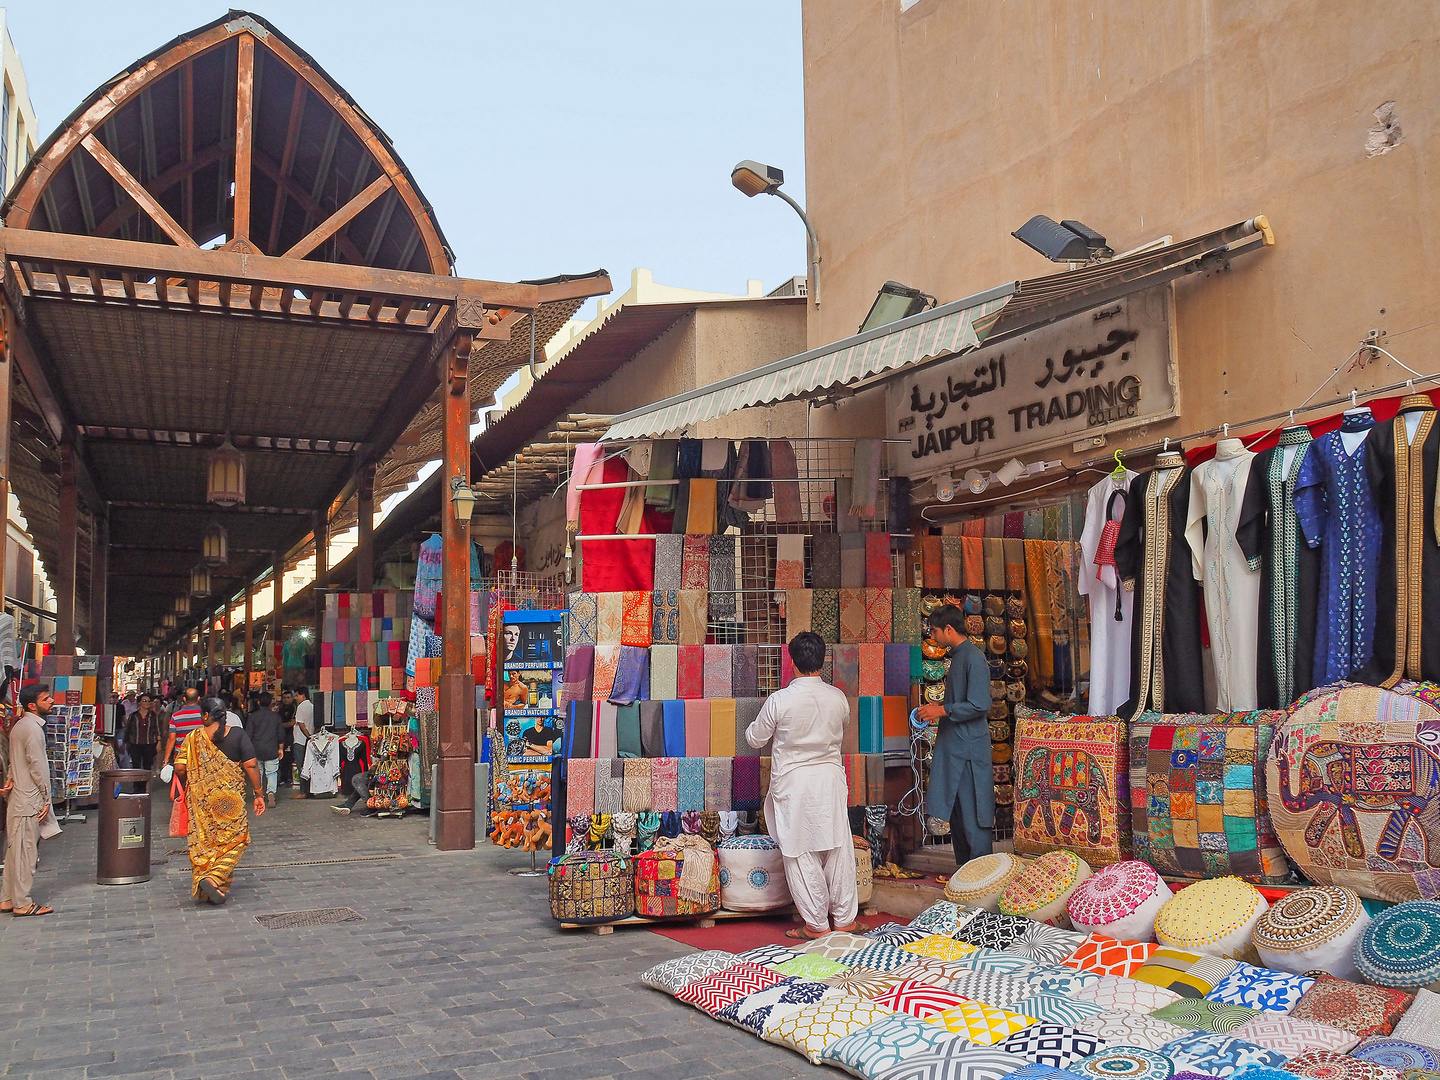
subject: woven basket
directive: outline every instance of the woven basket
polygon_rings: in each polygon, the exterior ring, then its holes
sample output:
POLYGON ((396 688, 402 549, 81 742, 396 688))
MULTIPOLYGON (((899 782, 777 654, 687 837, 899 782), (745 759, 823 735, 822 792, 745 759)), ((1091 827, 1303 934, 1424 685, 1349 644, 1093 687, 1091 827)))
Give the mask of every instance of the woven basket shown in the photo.
POLYGON ((870 902, 873 892, 873 864, 870 844, 863 837, 851 836, 855 850, 857 883, 857 900, 862 907, 870 902))
POLYGON ((609 850, 567 854, 551 861, 549 868, 549 894, 552 917, 563 923, 592 924, 614 921, 631 916, 635 909, 634 866, 630 861, 609 850))

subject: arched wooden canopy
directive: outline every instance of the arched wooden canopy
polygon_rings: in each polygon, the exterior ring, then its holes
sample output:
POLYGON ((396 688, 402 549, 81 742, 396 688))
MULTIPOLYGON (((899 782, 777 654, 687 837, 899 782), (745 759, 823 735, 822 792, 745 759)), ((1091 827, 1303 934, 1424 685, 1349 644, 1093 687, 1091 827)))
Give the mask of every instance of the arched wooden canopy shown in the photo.
POLYGON ((216 574, 216 590, 168 640, 182 639, 213 609, 279 561, 286 566, 311 547, 317 521, 332 529, 353 523, 374 498, 403 487, 445 442, 447 460, 468 460, 467 418, 528 357, 529 319, 542 346, 587 297, 611 290, 605 271, 516 283, 460 279, 434 215, 388 139, 308 55, 257 15, 232 12, 143 58, 92 93, 40 148, 0 209, 0 329, 15 391, 0 398, 0 500, 7 482, 16 491, 43 561, 60 595, 61 623, 87 651, 140 652, 187 583, 207 523, 218 522, 228 530, 231 558, 216 574), (247 456, 247 504, 226 510, 205 502, 206 459, 227 434, 247 456))

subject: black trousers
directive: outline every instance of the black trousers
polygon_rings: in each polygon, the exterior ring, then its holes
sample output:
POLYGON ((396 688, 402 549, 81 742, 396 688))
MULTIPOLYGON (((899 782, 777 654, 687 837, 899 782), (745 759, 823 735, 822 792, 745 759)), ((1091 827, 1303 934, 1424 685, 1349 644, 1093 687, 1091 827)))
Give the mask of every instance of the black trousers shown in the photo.
POLYGON ((292 784, 295 770, 292 763, 293 744, 287 744, 282 749, 279 760, 279 783, 288 786, 292 784))
POLYGON ((152 770, 157 752, 155 745, 145 745, 129 744, 128 751, 132 768, 152 770))
POLYGON ((294 763, 295 774, 299 777, 300 792, 308 798, 310 794, 310 785, 309 780, 299 775, 303 766, 305 751, 305 746, 296 744, 291 747, 294 763))

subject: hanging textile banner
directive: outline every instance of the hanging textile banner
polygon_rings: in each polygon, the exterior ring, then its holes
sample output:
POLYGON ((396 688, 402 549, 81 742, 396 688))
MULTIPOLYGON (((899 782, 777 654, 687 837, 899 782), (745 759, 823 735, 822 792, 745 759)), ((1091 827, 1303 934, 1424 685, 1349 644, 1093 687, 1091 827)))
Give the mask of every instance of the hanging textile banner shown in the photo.
POLYGON ((919 476, 951 466, 966 466, 1018 453, 1028 453, 1177 416, 1179 401, 1171 328, 1173 305, 1169 285, 1123 298, 1033 332, 926 368, 909 378, 893 380, 887 388, 887 435, 909 442, 909 452, 892 447, 892 469, 900 475, 919 476))

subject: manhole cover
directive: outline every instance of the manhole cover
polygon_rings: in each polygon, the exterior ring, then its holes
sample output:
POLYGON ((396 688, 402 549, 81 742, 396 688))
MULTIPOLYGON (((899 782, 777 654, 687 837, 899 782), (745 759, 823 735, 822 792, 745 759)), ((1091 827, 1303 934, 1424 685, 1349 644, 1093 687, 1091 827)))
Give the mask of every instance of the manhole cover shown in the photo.
POLYGON ((274 930, 313 926, 331 925, 364 920, 364 916, 354 909, 348 908, 323 908, 254 916, 255 920, 264 928, 274 930))

